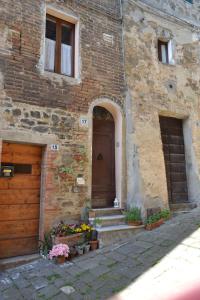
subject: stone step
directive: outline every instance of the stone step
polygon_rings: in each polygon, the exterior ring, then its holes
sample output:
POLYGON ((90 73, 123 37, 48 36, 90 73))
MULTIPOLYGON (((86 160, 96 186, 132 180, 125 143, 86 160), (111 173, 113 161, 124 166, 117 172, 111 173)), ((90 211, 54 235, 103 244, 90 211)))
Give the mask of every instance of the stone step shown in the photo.
POLYGON ((4 271, 11 268, 15 268, 15 267, 29 263, 39 259, 40 257, 40 255, 38 254, 33 254, 31 255, 27 255, 14 257, 2 259, 0 259, 0 271, 4 271))
POLYGON ((121 225, 117 225, 115 226, 110 226, 99 228, 97 229, 98 233, 98 237, 100 246, 100 248, 104 246, 110 245, 127 239, 133 236, 139 232, 144 230, 144 225, 138 226, 121 225))
POLYGON ((92 218, 96 217, 97 218, 101 217, 102 216, 121 215, 123 211, 123 209, 119 208, 101 208, 99 209, 90 209, 89 213, 89 217, 92 218))
POLYGON ((197 204, 196 203, 192 203, 187 202, 183 203, 178 203, 170 204, 170 210, 174 211, 172 212, 177 211, 191 211, 189 210, 193 209, 197 207, 197 204))
MULTIPOLYGON (((119 215, 111 215, 99 216, 98 219, 100 219, 102 222, 101 226, 104 227, 115 225, 121 225, 125 224, 125 216, 121 214, 119 215)), ((95 218, 89 218, 89 221, 92 225, 95 218)))

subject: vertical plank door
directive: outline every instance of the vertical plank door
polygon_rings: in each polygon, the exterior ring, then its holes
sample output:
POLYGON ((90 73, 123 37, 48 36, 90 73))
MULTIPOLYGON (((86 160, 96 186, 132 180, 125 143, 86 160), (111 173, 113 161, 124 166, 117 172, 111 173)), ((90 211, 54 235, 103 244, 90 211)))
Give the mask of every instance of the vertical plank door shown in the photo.
POLYGON ((3 142, 2 155, 1 161, 2 165, 14 165, 14 177, 8 178, 0 177, 0 258, 4 258, 22 255, 32 254, 38 252, 39 217, 40 205, 40 181, 41 167, 42 147, 23 144, 18 144, 3 142))
POLYGON ((113 207, 113 203, 115 196, 115 163, 114 134, 115 130, 114 126, 114 121, 104 120, 99 120, 93 119, 93 157, 92 164, 93 162, 92 173, 92 208, 104 208, 113 207))
POLYGON ((168 191, 169 203, 181 203, 188 202, 188 194, 186 172, 185 153, 184 144, 183 129, 182 124, 182 120, 174 118, 166 117, 160 117, 160 123, 161 133, 165 163, 166 173, 168 191))

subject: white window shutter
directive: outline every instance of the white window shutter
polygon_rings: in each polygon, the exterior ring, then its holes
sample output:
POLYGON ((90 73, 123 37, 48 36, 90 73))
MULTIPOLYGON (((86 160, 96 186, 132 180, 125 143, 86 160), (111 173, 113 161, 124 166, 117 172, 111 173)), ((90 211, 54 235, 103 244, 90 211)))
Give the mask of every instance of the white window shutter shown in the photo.
POLYGON ((173 64, 171 65, 175 64, 174 55, 174 46, 172 41, 171 39, 168 43, 168 52, 169 64, 173 64))

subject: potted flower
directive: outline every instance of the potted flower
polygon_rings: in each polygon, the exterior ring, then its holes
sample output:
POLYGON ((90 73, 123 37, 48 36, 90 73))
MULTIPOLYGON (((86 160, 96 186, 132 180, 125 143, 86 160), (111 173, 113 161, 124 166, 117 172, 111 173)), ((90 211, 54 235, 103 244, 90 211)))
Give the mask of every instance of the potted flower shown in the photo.
POLYGON ((141 210, 141 209, 137 207, 134 207, 124 213, 125 215, 125 219, 128 225, 133 226, 138 226, 142 225, 141 210))
POLYGON ((99 218, 95 218, 93 222, 94 227, 97 228, 101 228, 102 222, 103 221, 99 218))
POLYGON ((68 245, 64 244, 56 244, 58 245, 54 245, 52 249, 49 253, 49 259, 56 259, 56 262, 59 264, 64 263, 66 258, 68 258, 70 251, 68 245))
POLYGON ((146 223, 145 229, 147 230, 151 230, 157 227, 158 227, 164 223, 164 219, 162 217, 160 212, 156 213, 152 215, 147 218, 146 223))
POLYGON ((91 226, 84 223, 80 225, 74 224, 64 224, 64 222, 60 222, 57 226, 52 229, 52 234, 54 237, 53 241, 55 245, 56 244, 60 244, 61 243, 66 244, 70 246, 74 246, 78 243, 80 242, 84 235, 91 231, 92 227, 91 226))
POLYGON ((98 249, 99 242, 97 238, 98 236, 98 232, 96 230, 92 230, 91 233, 90 242, 89 240, 90 247, 92 251, 98 249))

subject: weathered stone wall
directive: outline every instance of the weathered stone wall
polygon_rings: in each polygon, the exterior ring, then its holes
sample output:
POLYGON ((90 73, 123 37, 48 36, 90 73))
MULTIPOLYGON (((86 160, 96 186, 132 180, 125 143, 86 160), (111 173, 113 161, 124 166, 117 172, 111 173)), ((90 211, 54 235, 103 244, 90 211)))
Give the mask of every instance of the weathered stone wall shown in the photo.
MULTIPOLYGON (((200 42, 197 28, 178 19, 170 17, 167 12, 171 14, 171 10, 178 12, 181 7, 185 7, 184 20, 186 16, 186 7, 191 7, 183 1, 176 1, 177 7, 174 1, 140 1, 124 1, 124 33, 125 55, 125 68, 127 84, 127 96, 126 100, 127 110, 127 155, 129 159, 128 170, 128 202, 131 206, 136 203, 145 207, 168 206, 168 200, 165 170, 159 122, 159 115, 163 115, 185 119, 184 126, 184 133, 186 152, 187 175, 190 201, 200 202, 200 176, 199 172, 200 162, 200 142, 199 138, 200 132, 199 124, 200 110, 199 106, 200 96, 200 42), (174 55, 174 65, 161 64, 158 59, 157 41, 162 35, 170 37, 173 41, 174 55), (159 10, 147 8, 144 2, 152 5, 156 4, 159 10), (160 8, 167 13, 162 15, 160 8)), ((199 14, 193 10, 193 16, 195 20, 199 20, 199 14)), ((195 8, 199 6, 196 0, 195 8)), ((190 12, 187 20, 190 21, 190 12)))
POLYGON ((122 32, 119 1, 100 0, 92 1, 72 0, 68 1, 44 0, 31 1, 33 0, 22 1, 0 0, 0 7, 0 112, 0 138, 15 141, 27 141, 27 135, 31 143, 48 144, 45 154, 47 161, 44 165, 43 191, 45 195, 45 201, 42 205, 45 229, 61 219, 72 221, 79 218, 91 195, 91 151, 91 140, 89 140, 89 127, 80 127, 80 117, 92 118, 88 113, 91 103, 98 98, 107 98, 118 104, 123 111, 124 101, 124 82, 122 48, 122 32), (77 18, 79 22, 79 49, 80 73, 79 78, 73 79, 61 75, 45 72, 42 57, 44 50, 45 12, 48 5, 64 13, 69 14, 77 18), (77 186, 76 179, 78 175, 82 175, 87 183, 83 186, 77 186), (59 144, 60 148, 56 153, 51 151, 50 146, 53 142, 59 144), (105 35, 109 35, 113 38, 111 42, 106 40, 105 35))
POLYGON ((192 4, 185 0, 175 0, 177 1, 171 0, 164 0, 166 1, 160 0, 140 0, 134 2, 140 3, 140 2, 144 3, 148 5, 152 8, 156 8, 157 9, 161 12, 167 13, 169 15, 174 16, 180 19, 180 20, 184 20, 189 23, 191 23, 195 25, 200 25, 200 16, 198 12, 200 8, 200 4, 198 0, 194 0, 192 4))

